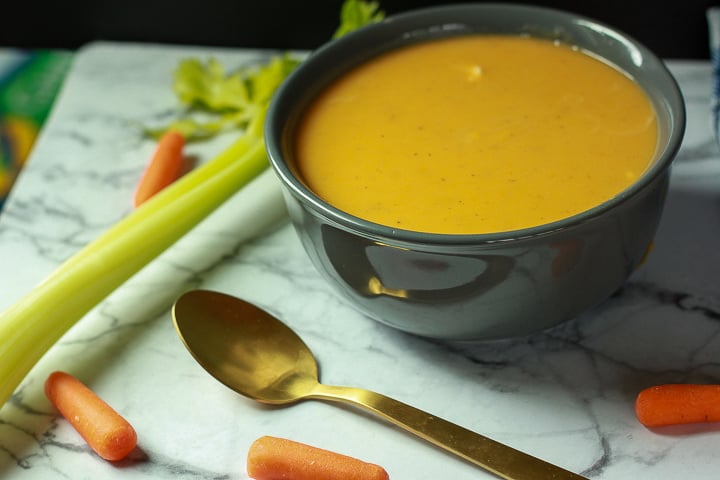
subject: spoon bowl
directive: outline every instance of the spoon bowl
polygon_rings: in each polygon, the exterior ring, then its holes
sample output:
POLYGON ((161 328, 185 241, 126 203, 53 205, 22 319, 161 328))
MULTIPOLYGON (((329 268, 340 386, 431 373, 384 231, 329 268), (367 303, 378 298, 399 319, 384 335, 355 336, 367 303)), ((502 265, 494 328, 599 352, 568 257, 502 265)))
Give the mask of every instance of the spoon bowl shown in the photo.
POLYGON ((184 344, 201 366, 226 386, 245 396, 263 403, 279 405, 296 402, 307 396, 318 382, 317 364, 310 350, 300 338, 282 322, 276 321, 267 313, 253 305, 231 296, 209 291, 192 291, 180 297, 174 305, 173 316, 177 330, 184 344))
POLYGON ((305 399, 316 399, 340 402, 362 408, 488 471, 508 480, 568 480, 584 478, 578 475, 418 409, 378 393, 353 387, 323 385, 319 381, 317 364, 311 351, 298 335, 278 319, 260 308, 233 296, 208 290, 194 290, 181 295, 173 305, 172 315, 177 332, 192 355, 211 375, 236 392, 262 403, 278 405, 293 403, 305 399))

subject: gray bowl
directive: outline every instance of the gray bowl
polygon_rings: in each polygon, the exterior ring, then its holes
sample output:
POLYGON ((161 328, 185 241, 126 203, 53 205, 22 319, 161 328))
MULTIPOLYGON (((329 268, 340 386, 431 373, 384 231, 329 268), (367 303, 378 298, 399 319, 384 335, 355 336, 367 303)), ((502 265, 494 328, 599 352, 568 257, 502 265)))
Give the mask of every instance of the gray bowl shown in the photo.
POLYGON ((311 54, 285 82, 275 96, 269 110, 265 134, 270 163, 280 178, 291 220, 314 265, 347 301, 369 316, 389 326, 420 336, 459 340, 493 339, 523 335, 559 324, 605 300, 624 283, 645 257, 661 216, 668 187, 670 166, 682 142, 685 125, 684 103, 677 84, 661 60, 637 41, 609 26, 575 14, 547 8, 508 4, 461 4, 416 10, 392 17, 331 42, 311 54), (645 90, 657 111, 660 133, 655 162, 642 178, 618 196, 586 212, 547 225, 508 232, 472 235, 429 234, 390 228, 349 215, 318 198, 300 179, 293 164, 293 140, 301 114, 318 92, 351 67, 388 50, 416 42, 469 33, 525 34, 568 42, 605 58, 633 77, 645 90))

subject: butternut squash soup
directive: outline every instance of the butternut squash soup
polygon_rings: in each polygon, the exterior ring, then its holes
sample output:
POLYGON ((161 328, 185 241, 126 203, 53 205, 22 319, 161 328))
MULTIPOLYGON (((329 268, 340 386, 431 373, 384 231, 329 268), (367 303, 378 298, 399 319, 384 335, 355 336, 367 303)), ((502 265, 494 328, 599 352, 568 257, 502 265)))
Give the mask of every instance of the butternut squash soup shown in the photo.
POLYGON ((541 225, 583 212, 617 195, 638 179, 653 161, 658 133, 655 111, 644 91, 630 78, 606 62, 566 45, 530 37, 470 35, 422 43, 391 51, 350 71, 334 82, 314 100, 300 122, 295 152, 298 170, 309 188, 330 204, 358 217, 394 228, 431 233, 470 234, 506 231, 541 225))

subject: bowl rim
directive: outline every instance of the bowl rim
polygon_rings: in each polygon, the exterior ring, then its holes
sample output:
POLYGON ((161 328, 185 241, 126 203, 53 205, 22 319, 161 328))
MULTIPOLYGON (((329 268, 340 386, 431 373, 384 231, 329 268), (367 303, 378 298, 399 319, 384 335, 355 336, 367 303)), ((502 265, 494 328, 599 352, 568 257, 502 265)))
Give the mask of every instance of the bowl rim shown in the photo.
MULTIPOLYGON (((455 3, 414 9, 388 16, 381 21, 363 27, 324 44, 309 54, 282 83, 271 100, 264 128, 266 150, 271 166, 289 192, 317 215, 339 227, 368 238, 400 244, 421 244, 442 246, 487 244, 513 241, 544 236, 592 221, 606 212, 638 195, 668 171, 681 146, 686 126, 686 114, 683 96, 675 78, 662 60, 640 42, 615 27, 589 17, 557 8, 517 3, 494 2, 490 3, 455 3), (587 210, 559 220, 526 228, 488 233, 465 233, 459 234, 423 232, 396 228, 366 220, 339 209, 315 194, 293 171, 285 157, 284 138, 287 127, 282 111, 297 98, 297 88, 303 81, 303 76, 327 59, 345 50, 352 50, 353 46, 382 35, 406 36, 414 33, 406 28, 420 21, 426 34, 435 28, 441 38, 449 35, 442 33, 443 28, 467 27, 462 20, 462 13, 467 13, 468 9, 477 12, 490 12, 499 10, 527 15, 540 14, 557 16, 559 22, 581 22, 584 26, 624 44, 639 56, 635 61, 644 64, 649 61, 667 85, 672 96, 666 103, 670 112, 669 119, 672 124, 665 143, 659 144, 654 162, 638 180, 613 197, 587 210), (450 16, 457 19, 457 25, 441 24, 433 19, 439 16, 450 16)), ((370 58, 393 48, 378 42, 371 53, 349 62, 335 74, 327 77, 322 84, 326 85, 342 73, 370 58)), ((641 84, 647 95, 653 97, 645 86, 641 84)), ((397 44, 402 46, 413 42, 397 44)))

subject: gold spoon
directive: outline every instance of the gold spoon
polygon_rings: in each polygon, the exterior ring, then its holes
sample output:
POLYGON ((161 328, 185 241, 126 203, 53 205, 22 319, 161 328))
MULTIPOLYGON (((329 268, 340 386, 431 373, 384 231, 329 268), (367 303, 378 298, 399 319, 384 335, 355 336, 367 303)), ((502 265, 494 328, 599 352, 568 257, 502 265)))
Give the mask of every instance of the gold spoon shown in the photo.
POLYGON ((177 332, 192 355, 211 375, 236 392, 262 403, 280 405, 311 399, 335 401, 363 408, 474 464, 507 480, 563 480, 584 478, 573 473, 386 396, 363 389, 340 386, 329 386, 319 383, 317 363, 308 347, 289 327, 265 311, 236 297, 208 290, 194 290, 181 295, 173 306, 173 318, 177 332))

